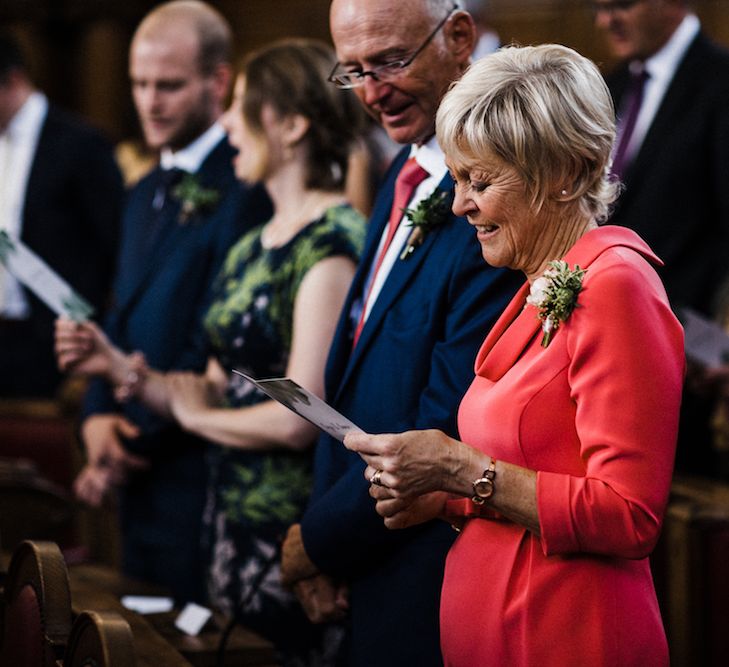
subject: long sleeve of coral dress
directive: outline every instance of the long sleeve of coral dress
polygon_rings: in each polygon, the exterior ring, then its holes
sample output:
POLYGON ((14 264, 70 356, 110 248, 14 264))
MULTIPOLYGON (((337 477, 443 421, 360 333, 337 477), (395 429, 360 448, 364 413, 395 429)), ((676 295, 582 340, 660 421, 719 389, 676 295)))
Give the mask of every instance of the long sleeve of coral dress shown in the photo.
POLYGON ((525 304, 528 284, 516 296, 482 346, 476 361, 476 376, 460 407, 459 426, 462 440, 496 458, 537 471, 537 500, 541 537, 504 518, 478 517, 478 508, 467 500, 464 513, 470 516, 448 556, 441 605, 441 639, 447 666, 510 665, 652 666, 668 664, 668 650, 647 558, 658 538, 670 486, 684 367, 682 330, 669 307, 665 292, 649 261, 658 261, 642 240, 630 230, 606 226, 586 233, 563 259, 586 270, 577 307, 544 349, 536 308, 525 304))

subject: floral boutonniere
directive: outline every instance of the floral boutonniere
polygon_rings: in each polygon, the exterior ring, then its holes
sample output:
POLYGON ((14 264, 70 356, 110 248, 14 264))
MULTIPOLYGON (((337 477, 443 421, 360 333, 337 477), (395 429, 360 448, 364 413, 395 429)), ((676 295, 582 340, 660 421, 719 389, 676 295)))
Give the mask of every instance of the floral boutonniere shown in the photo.
POLYGON ((212 211, 217 204, 220 198, 220 194, 218 190, 211 188, 206 188, 201 185, 194 174, 185 173, 179 183, 172 189, 171 197, 180 202, 181 206, 178 220, 179 224, 184 225, 188 224, 195 216, 212 211))
POLYGON ((561 323, 566 321, 578 305, 577 300, 582 287, 583 278, 586 271, 575 264, 574 269, 570 269, 568 263, 564 261, 551 261, 543 275, 535 280, 531 286, 530 293, 527 299, 527 303, 534 306, 538 309, 538 317, 543 322, 542 327, 543 335, 541 343, 542 347, 548 346, 554 333, 559 327, 561 323))
POLYGON ((409 226, 413 228, 408 238, 403 251, 400 256, 401 261, 408 259, 415 249, 422 244, 426 236, 431 230, 444 224, 450 216, 454 192, 436 188, 429 196, 419 202, 414 209, 407 208, 403 210, 409 226))

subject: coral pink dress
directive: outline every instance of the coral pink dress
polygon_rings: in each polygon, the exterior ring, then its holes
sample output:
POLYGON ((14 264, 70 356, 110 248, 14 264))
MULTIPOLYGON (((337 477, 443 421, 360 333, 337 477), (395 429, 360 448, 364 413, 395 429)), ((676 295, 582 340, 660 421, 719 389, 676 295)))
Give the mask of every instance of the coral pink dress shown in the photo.
POLYGON ((499 459, 537 471, 537 498, 541 537, 488 510, 482 513, 470 500, 449 502, 452 513, 470 516, 448 556, 441 602, 441 640, 446 666, 647 666, 668 664, 668 650, 647 558, 659 534, 670 485, 684 369, 683 332, 671 311, 660 279, 646 260, 659 262, 644 242, 631 230, 608 226, 589 231, 563 259, 586 270, 577 307, 544 349, 536 308, 524 305, 530 286, 523 286, 485 341, 476 359, 476 377, 460 406, 459 425, 462 440, 499 459))

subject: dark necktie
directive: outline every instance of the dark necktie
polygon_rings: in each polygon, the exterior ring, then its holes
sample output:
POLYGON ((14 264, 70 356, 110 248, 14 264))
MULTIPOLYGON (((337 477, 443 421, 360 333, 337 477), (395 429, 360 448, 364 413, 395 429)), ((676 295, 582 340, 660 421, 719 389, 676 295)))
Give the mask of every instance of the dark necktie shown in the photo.
POLYGON ((640 71, 631 71, 631 79, 621 106, 622 111, 618 129, 618 140, 611 172, 617 179, 621 178, 632 157, 627 152, 634 130, 643 99, 645 83, 649 76, 646 70, 641 67, 640 71))
POLYGON ((173 168, 161 171, 156 189, 153 197, 152 206, 153 210, 157 211, 161 211, 164 206, 169 204, 171 200, 171 195, 172 191, 182 178, 185 172, 178 168, 173 168))
POLYGON ((174 211, 171 207, 174 203, 173 191, 186 172, 177 168, 160 171, 151 206, 152 210, 149 216, 148 228, 143 241, 143 249, 146 254, 150 253, 163 235, 163 229, 167 228, 171 222, 174 211))

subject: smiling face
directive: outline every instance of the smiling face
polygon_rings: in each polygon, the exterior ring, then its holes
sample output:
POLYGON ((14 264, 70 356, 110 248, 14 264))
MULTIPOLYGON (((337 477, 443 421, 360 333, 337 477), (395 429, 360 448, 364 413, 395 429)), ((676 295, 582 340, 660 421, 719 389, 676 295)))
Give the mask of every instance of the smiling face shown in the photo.
POLYGON ((515 170, 493 153, 487 153, 476 160, 461 163, 447 158, 447 164, 456 183, 453 211, 474 226, 484 259, 493 267, 506 267, 522 271, 531 279, 541 273, 547 262, 558 257, 551 255, 558 233, 554 221, 557 217, 550 215, 550 203, 545 203, 539 213, 535 212, 523 181, 515 170))
MULTIPOLYGON (((438 104, 451 82, 457 78, 468 63, 475 36, 472 21, 468 15, 455 13, 409 66, 385 83, 367 76, 363 85, 353 90, 365 108, 383 127, 396 143, 424 143, 434 134, 435 118, 438 104)), ((394 3, 385 0, 333 0, 330 16, 331 32, 341 67, 348 71, 366 71, 382 65, 409 58, 447 14, 447 5, 442 16, 434 17, 424 10, 423 3, 404 2, 394 3)))
POLYGON ((206 75, 200 70, 199 41, 193 30, 177 25, 175 29, 159 29, 153 33, 147 33, 134 39, 130 54, 130 76, 134 101, 147 144, 154 149, 166 147, 176 150, 182 148, 199 136, 215 121, 219 111, 219 83, 214 73, 206 75))

